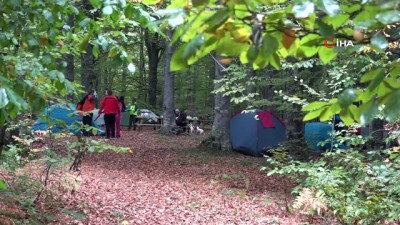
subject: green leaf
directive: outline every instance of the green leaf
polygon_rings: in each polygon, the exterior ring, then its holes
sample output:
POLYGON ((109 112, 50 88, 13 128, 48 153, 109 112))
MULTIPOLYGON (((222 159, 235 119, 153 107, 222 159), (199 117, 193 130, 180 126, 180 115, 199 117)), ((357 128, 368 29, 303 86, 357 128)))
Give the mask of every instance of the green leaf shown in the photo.
POLYGON ((305 2, 304 2, 300 5, 294 5, 292 11, 294 14, 296 18, 306 18, 309 16, 313 13, 314 13, 315 7, 314 3, 310 2, 311 1, 307 1, 305 2))
POLYGON ((84 38, 81 43, 80 42, 79 48, 81 51, 85 51, 87 49, 89 42, 90 39, 92 34, 90 31, 84 38))
POLYGON ((117 55, 118 55, 119 51, 119 49, 117 46, 113 46, 109 52, 108 57, 111 57, 109 58, 114 57, 117 55))
POLYGON ((6 182, 4 180, 0 180, 0 190, 6 190, 8 188, 6 182))
POLYGON ((157 4, 163 0, 143 0, 142 3, 146 5, 153 5, 157 4))
POLYGON ((266 57, 266 58, 272 56, 278 49, 279 48, 279 44, 275 37, 271 36, 273 35, 266 34, 263 39, 261 50, 261 56, 266 57))
POLYGON ((391 92, 387 99, 387 100, 385 103, 384 113, 388 121, 392 122, 400 118, 400 111, 398 107, 400 104, 400 90, 395 91, 391 92))
POLYGON ((307 121, 315 119, 319 117, 323 111, 327 109, 328 107, 329 106, 324 106, 317 110, 309 112, 304 116, 303 121, 307 121))
POLYGON ((343 109, 340 113, 340 119, 347 125, 352 125, 350 124, 354 123, 354 119, 349 109, 343 109))
POLYGON ((343 108, 345 108, 351 105, 357 97, 355 89, 350 88, 345 90, 338 96, 338 101, 339 105, 343 108))
POLYGON ((340 7, 344 12, 351 13, 355 12, 359 10, 360 10, 361 6, 360 4, 355 4, 351 6, 348 6, 343 4, 341 5, 340 6, 340 7))
POLYGON ((333 28, 336 29, 340 27, 345 24, 345 23, 349 21, 350 16, 346 14, 340 14, 342 15, 338 15, 331 17, 327 16, 323 18, 323 22, 327 24, 332 25, 333 28))
POLYGON ((378 87, 378 85, 382 82, 386 75, 384 70, 380 70, 376 75, 368 87, 368 89, 373 90, 377 87, 378 87))
POLYGON ((101 6, 101 2, 98 0, 89 0, 91 4, 94 8, 99 8, 101 6))
POLYGON ((9 99, 5 89, 4 88, 0 88, 0 109, 5 107, 9 102, 9 99))
POLYGON ((225 22, 229 17, 230 13, 229 9, 222 9, 224 10, 217 11, 215 14, 205 21, 205 24, 209 25, 207 26, 209 27, 205 30, 208 32, 213 32, 225 22))
POLYGON ((375 34, 371 39, 371 44, 375 47, 382 50, 387 48, 389 44, 385 37, 381 34, 375 34))
POLYGON ((332 27, 321 21, 318 21, 317 24, 319 28, 321 36, 326 37, 333 37, 335 33, 334 29, 332 27))
POLYGON ((53 15, 50 11, 46 10, 45 11, 44 9, 43 14, 47 22, 52 23, 54 22, 54 18, 53 15))
POLYGON ((316 110, 327 105, 328 103, 329 102, 319 101, 315 101, 317 102, 313 102, 307 105, 302 108, 302 111, 311 111, 316 110))
POLYGON ((93 47, 92 52, 94 57, 97 59, 98 58, 100 53, 99 49, 97 45, 96 45, 94 46, 93 47))
POLYGON ((276 70, 280 70, 281 69, 280 58, 278 54, 276 53, 273 54, 273 55, 268 58, 270 65, 272 65, 276 70))
POLYGON ((179 71, 187 68, 188 64, 186 59, 183 58, 183 53, 187 45, 187 43, 178 48, 174 53, 171 59, 170 68, 170 69, 172 72, 177 71, 179 71))
POLYGON ((349 111, 352 117, 355 121, 359 122, 360 118, 360 112, 359 108, 354 105, 350 105, 349 107, 349 111))
POLYGON ((326 64, 330 62, 332 60, 337 56, 337 54, 334 50, 333 48, 321 47, 318 52, 320 58, 323 63, 326 64))
POLYGON ((27 41, 29 46, 38 46, 39 44, 39 43, 36 38, 31 35, 28 35, 28 39, 27 41))
POLYGON ((314 34, 309 34, 305 36, 300 40, 300 45, 303 46, 314 47, 318 47, 322 45, 323 44, 323 40, 320 35, 314 34))
POLYGON ((248 50, 246 54, 246 56, 248 60, 248 62, 255 62, 253 61, 257 58, 258 52, 257 48, 253 45, 251 45, 248 50))
POLYGON ((319 117, 320 121, 324 122, 329 121, 333 118, 335 114, 331 108, 332 107, 325 107, 325 108, 321 113, 319 117))
POLYGON ((385 72, 384 68, 377 68, 377 69, 370 71, 362 76, 360 81, 361 83, 365 83, 374 79, 380 74, 385 72))
POLYGON ((248 43, 239 43, 229 36, 225 36, 225 37, 221 39, 218 41, 216 46, 215 49, 220 55, 224 55, 233 56, 239 55, 244 51, 245 51, 248 45, 246 44, 248 43))
POLYGON ((366 103, 361 105, 360 108, 361 113, 360 118, 360 123, 362 126, 366 126, 368 124, 377 116, 379 112, 379 108, 375 101, 370 101, 366 103))
POLYGON ((204 35, 199 34, 187 44, 185 49, 184 50, 182 57, 185 59, 187 59, 196 54, 197 50, 198 50, 202 47, 205 42, 205 40, 204 35))
POLYGON ((298 50, 303 53, 306 57, 311 57, 318 53, 319 49, 323 42, 320 36, 315 34, 309 34, 305 36, 300 40, 300 46, 298 50))
POLYGON ((196 7, 204 5, 208 5, 209 1, 210 0, 192 0, 192 3, 194 7, 196 7))
POLYGON ((89 25, 91 21, 91 19, 90 18, 86 18, 84 19, 79 22, 79 26, 84 28, 89 26, 89 25))
POLYGON ((103 14, 106 15, 111 15, 113 12, 113 7, 110 5, 106 6, 102 9, 103 14))
POLYGON ((340 8, 338 3, 336 1, 332 0, 317 0, 317 6, 319 7, 326 13, 330 16, 334 16, 335 15, 339 12, 340 8))
POLYGON ((379 13, 376 15, 376 19, 380 22, 386 25, 394 23, 400 21, 400 11, 398 10, 389 10, 391 11, 387 11, 379 13))

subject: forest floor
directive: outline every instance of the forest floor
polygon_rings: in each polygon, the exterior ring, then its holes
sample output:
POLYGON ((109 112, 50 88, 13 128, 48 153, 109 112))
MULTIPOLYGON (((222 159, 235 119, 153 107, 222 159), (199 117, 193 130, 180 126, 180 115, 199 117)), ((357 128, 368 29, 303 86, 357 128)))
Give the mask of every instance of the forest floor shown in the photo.
POLYGON ((267 159, 247 156, 236 153, 223 153, 198 146, 205 136, 192 135, 188 136, 162 136, 151 130, 139 131, 122 131, 122 138, 108 140, 111 145, 131 147, 133 153, 123 153, 119 154, 114 152, 94 153, 87 156, 82 163, 79 179, 65 179, 66 175, 60 173, 52 177, 51 188, 60 190, 48 200, 50 195, 45 197, 40 210, 48 211, 50 224, 125 225, 132 224, 221 224, 226 225, 233 224, 248 225, 267 224, 310 224, 309 218, 298 214, 289 213, 287 209, 292 200, 290 193, 291 184, 285 179, 267 176, 265 171, 259 171, 267 159), (71 186, 75 187, 73 191, 70 190, 71 186))

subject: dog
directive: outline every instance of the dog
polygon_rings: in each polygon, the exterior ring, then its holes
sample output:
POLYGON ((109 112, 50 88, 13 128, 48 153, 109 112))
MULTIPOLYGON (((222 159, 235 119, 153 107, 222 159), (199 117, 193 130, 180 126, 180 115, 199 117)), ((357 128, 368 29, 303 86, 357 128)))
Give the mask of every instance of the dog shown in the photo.
POLYGON ((189 125, 188 125, 190 129, 190 133, 194 133, 195 129, 196 128, 192 125, 194 124, 189 123, 189 125))
POLYGON ((202 129, 198 126, 196 126, 196 132, 200 135, 204 134, 204 130, 202 129))

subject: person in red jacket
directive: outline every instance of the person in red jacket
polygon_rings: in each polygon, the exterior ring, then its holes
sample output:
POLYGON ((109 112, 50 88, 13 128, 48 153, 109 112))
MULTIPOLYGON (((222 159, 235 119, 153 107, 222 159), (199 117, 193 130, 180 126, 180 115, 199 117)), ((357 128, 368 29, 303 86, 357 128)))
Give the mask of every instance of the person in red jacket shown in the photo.
MULTIPOLYGON (((80 115, 83 117, 82 120, 83 125, 92 126, 93 116, 93 111, 95 107, 94 103, 94 91, 89 91, 84 97, 77 105, 77 111, 78 109, 80 115)), ((89 132, 84 129, 83 128, 82 134, 83 132, 83 136, 91 136, 91 132, 89 132)))
POLYGON ((99 115, 104 112, 104 118, 106 129, 106 138, 115 138, 115 127, 116 117, 120 115, 120 111, 119 102, 116 97, 112 95, 112 91, 111 90, 107 90, 106 95, 102 100, 100 105, 99 114, 99 115))

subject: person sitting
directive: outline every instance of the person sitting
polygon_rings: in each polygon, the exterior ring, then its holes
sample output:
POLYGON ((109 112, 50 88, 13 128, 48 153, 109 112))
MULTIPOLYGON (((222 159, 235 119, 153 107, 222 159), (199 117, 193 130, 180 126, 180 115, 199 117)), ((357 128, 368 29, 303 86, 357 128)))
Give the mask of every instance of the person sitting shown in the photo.
POLYGON ((183 128, 183 132, 187 131, 186 130, 186 127, 188 123, 187 122, 187 116, 186 112, 179 112, 179 109, 178 111, 179 113, 177 118, 176 121, 176 125, 183 128))

